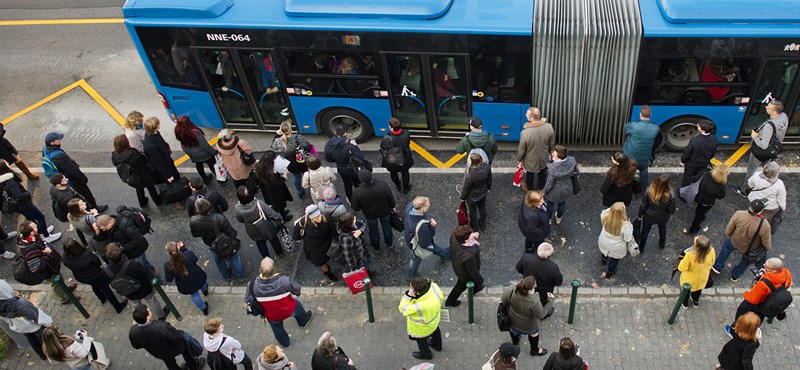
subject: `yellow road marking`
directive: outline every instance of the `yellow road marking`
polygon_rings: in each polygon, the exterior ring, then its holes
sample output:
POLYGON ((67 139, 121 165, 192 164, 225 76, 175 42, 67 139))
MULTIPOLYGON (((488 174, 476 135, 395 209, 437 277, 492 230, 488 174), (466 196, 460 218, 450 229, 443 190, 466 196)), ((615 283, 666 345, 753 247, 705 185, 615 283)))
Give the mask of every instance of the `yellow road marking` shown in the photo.
POLYGON ((69 85, 37 102, 14 114, 0 122, 5 125, 18 118, 43 105, 47 103, 80 85, 82 80, 69 85))
POLYGON ((721 164, 722 162, 716 159, 717 158, 713 158, 709 161, 715 166, 721 164))
POLYGON ((39 25, 63 25, 86 24, 119 24, 124 23, 124 18, 98 18, 96 19, 63 19, 41 20, 18 20, 0 21, 0 26, 16 26, 39 25))
POLYGON ((735 163, 749 150, 750 146, 749 144, 744 144, 729 158, 725 162, 726 165, 731 166, 735 163))
POLYGON ((80 85, 88 95, 94 99, 121 127, 125 121, 119 112, 104 98, 92 87, 83 79, 78 81, 80 85))
POLYGON ((462 158, 466 155, 464 154, 457 154, 452 157, 445 163, 443 163, 430 153, 419 145, 413 141, 411 141, 410 144, 411 149, 418 153, 425 159, 438 168, 450 168, 462 158))

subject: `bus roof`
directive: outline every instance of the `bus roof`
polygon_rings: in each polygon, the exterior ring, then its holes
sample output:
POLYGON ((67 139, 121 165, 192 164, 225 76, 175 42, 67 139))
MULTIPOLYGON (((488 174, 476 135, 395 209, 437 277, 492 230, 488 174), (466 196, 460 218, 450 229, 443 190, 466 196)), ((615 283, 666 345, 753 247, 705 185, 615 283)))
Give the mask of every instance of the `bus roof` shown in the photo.
POLYGON ((639 0, 645 37, 791 37, 800 36, 800 0, 784 0, 772 2, 752 0, 639 0))
POLYGON ((189 2, 178 0, 127 0, 122 10, 127 23, 137 26, 157 26, 219 28, 262 28, 318 30, 365 31, 482 34, 513 35, 528 36, 532 35, 533 0, 499 0, 485 1, 463 0, 343 0, 326 1, 296 0, 193 0, 189 2))

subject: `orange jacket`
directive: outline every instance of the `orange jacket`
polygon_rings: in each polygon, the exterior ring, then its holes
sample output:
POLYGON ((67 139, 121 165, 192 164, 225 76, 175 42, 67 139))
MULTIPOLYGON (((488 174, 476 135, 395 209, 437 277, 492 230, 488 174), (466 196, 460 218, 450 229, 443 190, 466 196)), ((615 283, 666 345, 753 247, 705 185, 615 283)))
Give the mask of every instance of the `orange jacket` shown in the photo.
POLYGON ((786 288, 791 287, 792 281, 791 273, 788 269, 784 268, 782 270, 775 272, 768 272, 755 284, 751 290, 744 292, 743 296, 746 301, 755 305, 760 305, 771 292, 770 288, 761 280, 767 279, 777 288, 782 284, 786 283, 786 288))

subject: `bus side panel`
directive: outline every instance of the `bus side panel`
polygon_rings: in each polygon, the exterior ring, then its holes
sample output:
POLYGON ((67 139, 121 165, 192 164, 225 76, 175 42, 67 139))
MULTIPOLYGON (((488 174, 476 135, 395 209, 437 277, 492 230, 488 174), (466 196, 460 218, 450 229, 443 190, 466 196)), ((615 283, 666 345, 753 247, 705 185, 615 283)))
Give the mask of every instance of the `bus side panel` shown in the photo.
POLYGON ((193 123, 200 127, 207 128, 220 129, 225 128, 218 112, 215 108, 215 104, 210 94, 207 92, 174 88, 163 86, 162 90, 170 105, 174 113, 178 116, 187 115, 193 123))
POLYGON ((522 124, 526 121, 525 114, 530 105, 526 104, 504 103, 495 103, 475 102, 473 105, 473 112, 475 117, 481 118, 484 126, 484 130, 490 133, 499 141, 519 141, 522 124))
POLYGON ((306 134, 314 134, 323 133, 318 130, 316 123, 317 116, 320 112, 332 108, 349 109, 360 113, 367 117, 373 126, 375 136, 382 136, 388 133, 388 121, 391 116, 391 107, 388 99, 369 99, 302 96, 290 96, 289 100, 296 118, 300 132, 306 134))
MULTIPOLYGON (((742 124, 747 107, 745 105, 739 106, 672 106, 652 105, 652 120, 660 125, 674 118, 684 116, 701 116, 713 122, 717 129, 717 136, 719 143, 726 144, 733 144, 737 142, 740 128, 742 124)), ((638 119, 641 106, 633 106, 632 111, 632 117, 638 119)))

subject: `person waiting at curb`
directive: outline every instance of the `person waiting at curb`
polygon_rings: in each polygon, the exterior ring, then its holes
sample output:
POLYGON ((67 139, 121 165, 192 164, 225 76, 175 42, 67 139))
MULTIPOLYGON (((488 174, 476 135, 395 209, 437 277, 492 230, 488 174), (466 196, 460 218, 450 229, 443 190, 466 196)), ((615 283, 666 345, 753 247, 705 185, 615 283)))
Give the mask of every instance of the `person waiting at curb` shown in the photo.
POLYGON ((59 172, 68 178, 72 187, 80 194, 81 194, 88 204, 90 209, 96 209, 101 213, 105 211, 108 207, 107 205, 98 205, 88 185, 89 178, 81 171, 79 165, 61 148, 62 140, 65 134, 57 132, 48 132, 45 137, 45 146, 43 149, 43 155, 50 158, 55 165, 59 172))
POLYGON ((467 289, 467 282, 472 281, 474 284, 474 293, 478 293, 484 289, 484 279, 480 272, 481 261, 480 256, 480 249, 478 239, 480 234, 467 225, 461 225, 456 228, 450 239, 450 248, 452 255, 452 262, 457 281, 455 285, 452 289, 445 302, 445 306, 450 307, 457 307, 462 303, 458 299, 463 292, 467 289))
POLYGON ((518 217, 518 225, 521 232, 525 238, 525 253, 534 253, 536 249, 551 234, 550 222, 543 192, 536 190, 527 193, 521 206, 518 217))
POLYGON ((352 359, 347 356, 341 348, 337 346, 336 340, 331 333, 326 331, 319 339, 316 347, 312 355, 311 366, 311 370, 355 370, 352 359))
POLYGON ((548 219, 552 219, 552 215, 555 214, 555 221, 557 225, 561 223, 562 218, 566 210, 566 201, 570 198, 574 196, 573 179, 579 172, 576 159, 572 156, 568 156, 568 149, 562 145, 556 145, 552 153, 552 162, 548 164, 547 178, 543 190, 545 196, 548 215, 548 219))
POLYGON ((118 215, 111 216, 107 215, 101 215, 96 218, 95 228, 97 236, 94 238, 100 241, 106 241, 110 240, 119 243, 128 259, 139 261, 142 265, 155 274, 157 274, 155 267, 148 260, 146 254, 149 244, 147 240, 133 221, 125 217, 118 215))
POLYGON ((179 293, 187 295, 190 295, 192 301, 202 312, 206 317, 209 313, 209 306, 207 301, 200 297, 200 293, 207 297, 209 290, 207 282, 207 273, 197 265, 198 258, 194 252, 188 249, 184 242, 180 241, 178 242, 167 242, 165 249, 169 259, 164 264, 164 278, 166 282, 171 282, 175 279, 175 284, 179 293))
POLYGON ((219 213, 212 213, 212 204, 206 199, 196 199, 195 206, 197 214, 191 217, 190 222, 190 232, 193 237, 201 237, 202 241, 208 246, 209 250, 213 256, 218 269, 223 278, 227 281, 231 281, 231 273, 233 273, 235 279, 240 281, 245 279, 249 271, 244 269, 238 250, 228 257, 221 256, 218 252, 213 249, 214 242, 220 234, 224 233, 231 238, 236 238, 237 232, 223 214, 219 213))
POLYGON ((207 364, 205 358, 192 356, 189 344, 184 340, 182 331, 175 328, 168 322, 161 320, 152 320, 152 312, 146 305, 141 305, 135 308, 132 317, 136 323, 130 328, 128 337, 132 347, 136 349, 144 349, 152 356, 164 362, 168 370, 200 370, 207 364), (181 354, 186 364, 179 366, 174 358, 181 354))
MULTIPOLYGON (((769 295, 774 292, 767 283, 767 281, 776 288, 782 285, 787 289, 791 288, 792 284, 792 277, 790 271, 784 267, 783 261, 780 258, 774 257, 769 259, 765 262, 761 276, 751 289, 744 292, 742 301, 737 309, 734 324, 738 321, 740 317, 748 312, 753 312, 762 320, 766 317, 765 313, 761 311, 761 306, 769 295)), ((784 320, 786 316, 785 311, 775 316, 778 320, 784 320)), ((731 325, 725 325, 725 332, 730 336, 731 330, 731 325)))
POLYGON ((382 164, 389 172, 391 180, 395 185, 396 189, 404 194, 408 194, 412 188, 409 171, 414 166, 414 160, 413 153, 410 147, 411 140, 410 137, 410 131, 402 127, 401 122, 395 117, 389 119, 389 123, 390 130, 381 142, 381 149, 388 152, 391 148, 396 147, 401 148, 404 157, 402 166, 393 166, 387 163, 382 164))
POLYGON ((559 347, 558 351, 551 354, 545 364, 542 370, 578 369, 583 369, 588 367, 580 356, 579 350, 570 337, 559 339, 559 347))
MULTIPOLYGON (((789 125, 789 120, 787 114, 783 112, 784 106, 782 102, 778 100, 773 100, 765 106, 766 111, 770 118, 757 128, 753 129, 750 134, 751 139, 750 146, 756 145, 763 149, 768 148, 771 139, 774 134, 779 139, 782 143, 789 125), (773 125, 767 124, 772 121, 773 125)), ((741 187, 732 185, 732 189, 737 195, 746 196, 744 189, 748 186, 747 182, 755 173, 760 168, 766 164, 754 156, 751 150, 746 169, 746 175, 744 183, 741 187)))
POLYGON ((136 282, 128 284, 127 289, 131 289, 131 293, 123 294, 123 292, 117 291, 120 295, 124 295, 127 298, 129 306, 134 309, 143 305, 141 300, 144 299, 154 312, 162 314, 157 319, 164 321, 170 312, 169 308, 163 308, 158 300, 155 296, 155 289, 151 284, 152 279, 155 277, 151 270, 146 269, 138 260, 130 260, 125 257, 123 250, 116 241, 106 245, 106 256, 110 262, 103 269, 104 278, 116 288, 113 283, 115 278, 122 276, 136 282))
POLYGON ((404 294, 398 306, 398 310, 406 319, 408 337, 417 343, 419 351, 412 352, 413 358, 428 360, 434 358, 431 349, 441 352, 443 348, 441 332, 439 326, 441 315, 441 306, 444 300, 444 296, 439 286, 427 277, 414 276, 409 279, 409 288, 404 294))
MULTIPOLYGON (((523 275, 523 277, 532 276, 536 279, 537 284, 535 291, 539 293, 540 302, 543 306, 547 304, 548 298, 548 293, 553 293, 555 287, 563 285, 563 276, 558 265, 550 258, 554 253, 554 248, 551 243, 544 242, 538 246, 536 254, 524 253, 515 266, 516 271, 523 275)), ((552 309, 548 314, 546 318, 552 315, 552 309)))
MULTIPOLYGON (((209 353, 215 351, 231 360, 232 364, 241 364, 245 370, 253 370, 253 364, 251 359, 244 351, 240 342, 234 338, 223 333, 224 326, 220 317, 207 320, 204 326, 203 341, 203 346, 209 353)), ((212 370, 216 370, 213 364, 209 364, 212 370)))
POLYGON ((406 206, 403 235, 406 245, 409 250, 410 258, 408 266, 408 273, 409 277, 417 276, 422 259, 416 255, 412 249, 411 241, 416 234, 420 247, 430 250, 436 255, 440 257, 443 262, 451 260, 451 249, 442 247, 434 242, 434 238, 437 225, 436 220, 430 217, 427 213, 431 205, 429 198, 421 196, 418 196, 406 206), (417 225, 422 222, 419 228, 419 233, 417 234, 417 225))
MULTIPOLYGON (((20 254, 24 259, 30 273, 42 276, 50 285, 54 294, 59 300, 61 304, 68 304, 70 301, 67 295, 55 281, 54 277, 60 273, 61 263, 61 256, 55 248, 51 248, 49 244, 38 232, 37 224, 31 221, 24 221, 18 228, 18 237, 17 244, 20 254)), ((66 285, 72 292, 77 288, 77 283, 71 283, 66 285)))
POLYGON ((190 218, 196 214, 197 214, 194 204, 197 199, 206 199, 211 203, 213 212, 222 214, 228 210, 229 205, 226 199, 219 192, 211 190, 205 187, 205 185, 202 179, 198 177, 192 177, 189 182, 189 186, 193 193, 186 201, 186 209, 190 218))
POLYGON ((266 346, 257 359, 257 369, 253 370, 300 370, 295 363, 288 360, 288 358, 283 351, 282 348, 273 344, 271 344, 266 346))
POLYGON ((322 193, 323 189, 333 186, 333 182, 337 181, 337 176, 330 167, 326 166, 323 167, 320 158, 314 154, 309 154, 306 160, 309 171, 303 174, 302 181, 303 187, 308 190, 311 195, 312 204, 316 204, 322 201, 323 197, 322 193))
MULTIPOLYGON (((719 274, 724 268, 727 260, 734 249, 744 254, 749 250, 754 251, 759 250, 761 246, 767 252, 772 249, 771 231, 770 224, 763 219, 761 213, 765 206, 762 200, 758 199, 750 202, 748 210, 741 210, 734 213, 727 225, 724 234, 727 237, 724 243, 712 269, 715 274, 719 274)), ((744 256, 739 263, 731 270, 731 281, 736 282, 750 264, 744 256)), ((766 257, 766 253, 764 253, 764 257, 759 261, 754 262, 757 268, 761 268, 766 257)))
POLYGON ((364 156, 361 150, 354 141, 351 141, 346 135, 346 127, 343 125, 338 125, 334 131, 334 136, 326 143, 324 153, 326 161, 336 164, 337 171, 344 184, 345 193, 349 201, 353 195, 353 187, 359 187, 360 181, 356 175, 352 173, 350 166, 350 157, 355 156, 363 160, 364 156))
POLYGON ((102 273, 101 260, 77 241, 71 238, 67 238, 63 244, 64 253, 63 264, 71 270, 75 279, 80 282, 91 286, 94 294, 103 305, 107 300, 113 306, 117 313, 121 313, 124 309, 128 302, 126 299, 119 301, 106 280, 104 278, 102 273))
POLYGON ((682 286, 687 283, 691 285, 690 294, 686 296, 682 303, 683 308, 689 308, 689 300, 691 300, 695 308, 699 307, 699 300, 703 290, 707 287, 709 281, 711 265, 713 265, 716 253, 708 237, 703 235, 695 236, 693 245, 685 254, 678 266, 678 270, 681 271, 680 284, 682 286))
POLYGON ((374 250, 380 250, 379 228, 383 232, 385 247, 388 248, 392 246, 393 242, 393 233, 390 221, 390 213, 395 210, 396 205, 393 193, 386 182, 379 180, 374 180, 372 172, 363 168, 359 173, 359 175, 362 185, 355 189, 351 205, 354 211, 362 211, 366 220, 369 232, 369 239, 374 250))
POLYGON ((679 164, 684 167, 683 176, 681 187, 689 185, 698 179, 702 174, 706 172, 711 164, 711 159, 715 157, 718 143, 716 136, 711 133, 714 124, 706 120, 699 122, 696 126, 699 132, 699 134, 691 138, 687 146, 685 147, 679 164))
POLYGON ((750 312, 743 315, 730 330, 730 334, 731 340, 724 345, 718 357, 720 365, 716 370, 739 369, 753 369, 753 358, 757 349, 759 348, 762 335, 760 328, 762 321, 756 314, 750 312))
POLYGON ((299 298, 301 294, 301 287, 299 283, 287 276, 282 276, 275 271, 275 263, 271 258, 267 257, 260 262, 260 273, 258 277, 248 284, 245 297, 245 302, 257 301, 262 306, 265 317, 269 323, 276 341, 284 347, 289 347, 291 343, 290 338, 284 327, 283 321, 293 316, 301 328, 306 328, 313 318, 313 311, 305 310, 299 298))
POLYGON ((493 136, 488 132, 483 130, 483 125, 482 120, 478 117, 468 117, 467 120, 470 130, 460 140, 455 149, 456 153, 461 154, 468 153, 474 149, 480 149, 488 156, 488 164, 491 164, 498 150, 498 146, 493 136))
POLYGON ((550 156, 555 144, 554 130, 552 124, 546 121, 546 118, 541 118, 541 113, 539 109, 535 107, 531 107, 527 110, 526 117, 529 121, 523 125, 524 128, 521 134, 516 155, 517 162, 523 166, 525 170, 525 183, 528 190, 539 190, 544 188, 547 176, 547 165, 550 160, 550 156), (539 178, 534 182, 535 177, 539 178))
POLYGON ((626 123, 624 127, 626 138, 622 148, 623 153, 636 161, 636 165, 639 172, 641 185, 645 190, 649 185, 648 170, 653 152, 654 144, 661 128, 651 120, 652 111, 649 105, 643 105, 640 109, 639 116, 639 120, 626 123))
POLYGON ((554 302, 554 297, 551 292, 548 295, 548 303, 544 307, 534 296, 536 281, 531 275, 524 278, 518 283, 505 288, 501 296, 501 301, 508 309, 508 315, 511 323, 510 336, 514 345, 518 345, 522 336, 527 335, 530 345, 530 356, 544 356, 549 350, 539 347, 540 333, 540 320, 544 318, 554 302))

